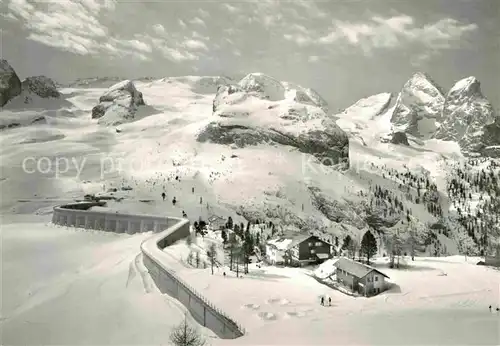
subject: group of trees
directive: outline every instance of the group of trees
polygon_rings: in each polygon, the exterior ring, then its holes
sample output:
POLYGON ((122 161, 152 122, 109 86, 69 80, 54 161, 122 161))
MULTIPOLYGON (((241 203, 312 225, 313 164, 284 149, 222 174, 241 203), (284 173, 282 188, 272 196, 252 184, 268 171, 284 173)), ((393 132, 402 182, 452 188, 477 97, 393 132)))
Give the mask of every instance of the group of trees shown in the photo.
MULTIPOLYGON (((429 177, 421 174, 415 174, 408 170, 404 172, 400 172, 394 169, 388 169, 384 166, 383 168, 385 173, 382 174, 383 178, 398 183, 398 189, 403 193, 398 195, 395 190, 390 190, 377 185, 371 189, 375 202, 370 201, 370 205, 380 205, 384 202, 388 202, 388 206, 385 217, 401 213, 408 213, 408 208, 404 205, 403 200, 406 200, 412 203, 424 205, 429 213, 436 217, 441 217, 443 214, 440 197, 436 184, 429 180, 429 177)), ((411 209, 409 212, 411 214, 411 209)))
POLYGON ((358 243, 348 235, 344 238, 341 250, 344 250, 348 252, 348 256, 354 260, 357 251, 359 250, 358 257, 366 257, 366 263, 370 265, 370 259, 374 257, 378 250, 376 238, 369 229, 363 236, 358 249, 358 243))
POLYGON ((239 272, 240 264, 244 264, 244 272, 248 274, 248 265, 250 262, 250 256, 255 255, 255 246, 260 246, 262 241, 262 232, 251 233, 251 222, 247 222, 246 226, 242 223, 238 224, 234 223, 232 218, 229 217, 225 225, 225 229, 221 230, 221 235, 223 242, 229 253, 230 266, 230 270, 235 270, 239 277, 239 272))
POLYGON ((456 210, 457 214, 456 220, 458 231, 456 235, 460 250, 463 254, 477 254, 484 255, 491 252, 495 244, 491 240, 500 238, 500 171, 499 166, 494 160, 489 160, 484 159, 471 159, 461 164, 455 166, 447 183, 447 190, 448 196, 456 210), (473 211, 471 208, 472 201, 476 202, 473 211), (485 167, 478 169, 479 163, 485 167))

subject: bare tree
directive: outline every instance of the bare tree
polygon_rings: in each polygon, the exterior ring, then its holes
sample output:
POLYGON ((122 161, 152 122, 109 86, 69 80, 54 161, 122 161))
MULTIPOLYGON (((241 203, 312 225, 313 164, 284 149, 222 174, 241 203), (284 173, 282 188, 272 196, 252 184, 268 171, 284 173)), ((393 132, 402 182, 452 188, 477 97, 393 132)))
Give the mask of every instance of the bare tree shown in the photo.
POLYGON ((231 232, 229 236, 229 241, 230 259, 230 270, 233 270, 233 264, 236 251, 237 253, 238 251, 239 243, 237 239, 236 238, 236 234, 235 236, 234 232, 231 232))
POLYGON ((197 329, 191 326, 188 322, 186 315, 183 321, 173 329, 170 335, 170 342, 175 346, 202 346, 206 345, 206 341, 197 329))
POLYGON ((347 249, 348 251, 348 256, 352 258, 352 260, 355 260, 356 253, 358 249, 359 245, 358 241, 356 239, 352 238, 351 237, 351 241, 350 241, 347 249))
POLYGON ((415 226, 411 220, 408 224, 408 236, 407 241, 408 245, 410 248, 410 253, 412 261, 414 261, 415 255, 415 250, 417 241, 416 236, 416 231, 415 226))
POLYGON ((198 268, 200 263, 200 252, 198 251, 196 251, 195 256, 196 267, 198 268))
POLYGON ((192 249, 193 239, 191 234, 189 234, 186 238, 186 244, 188 247, 189 248, 188 263, 191 264, 193 256, 192 251, 192 249))
POLYGON ((401 239, 399 233, 400 232, 396 232, 392 235, 391 235, 388 241, 388 245, 390 257, 390 266, 392 269, 395 265, 395 259, 397 259, 397 262, 396 267, 399 268, 399 262, 401 253, 402 245, 401 239))
POLYGON ((207 254, 209 258, 211 264, 211 268, 212 276, 214 273, 214 266, 217 256, 217 247, 215 243, 211 243, 207 251, 207 254))

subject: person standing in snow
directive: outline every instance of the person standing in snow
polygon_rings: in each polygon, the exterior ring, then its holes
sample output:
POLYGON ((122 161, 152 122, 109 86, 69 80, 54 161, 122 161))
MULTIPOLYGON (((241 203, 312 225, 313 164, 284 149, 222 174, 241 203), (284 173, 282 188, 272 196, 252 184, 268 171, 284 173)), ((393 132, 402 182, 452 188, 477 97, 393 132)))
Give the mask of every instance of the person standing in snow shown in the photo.
POLYGON ((164 191, 162 194, 163 201, 165 201, 166 195, 164 191))
POLYGON ((328 297, 328 303, 330 307, 331 305, 331 297, 328 297))
POLYGON ((324 296, 321 296, 320 303, 320 305, 324 306, 324 296))
POLYGON ((174 197, 172 201, 172 203, 175 207, 177 200, 176 202, 176 197, 174 197))

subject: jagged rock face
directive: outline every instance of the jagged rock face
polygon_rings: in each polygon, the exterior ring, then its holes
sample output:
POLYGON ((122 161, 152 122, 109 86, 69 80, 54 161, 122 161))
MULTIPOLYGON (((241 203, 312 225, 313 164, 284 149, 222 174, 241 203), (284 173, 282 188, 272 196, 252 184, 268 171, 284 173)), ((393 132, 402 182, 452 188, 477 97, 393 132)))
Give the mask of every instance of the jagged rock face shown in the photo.
POLYGON ((481 152, 482 155, 485 156, 493 158, 500 158, 500 145, 496 145, 498 146, 493 146, 485 147, 481 152))
POLYGON ((347 135, 335 123, 333 118, 328 118, 323 110, 316 105, 298 103, 288 99, 284 99, 284 88, 282 84, 268 76, 260 74, 252 74, 247 76, 236 85, 225 85, 219 87, 213 103, 213 113, 216 117, 215 121, 206 126, 199 134, 197 138, 201 143, 206 141, 228 145, 236 145, 240 147, 270 142, 294 147, 303 153, 312 154, 326 164, 330 165, 341 164, 348 167, 349 143, 347 135), (274 102, 270 100, 275 99, 282 95, 278 102, 274 102))
POLYGON ((229 145, 233 144, 239 147, 243 147, 260 144, 269 143, 275 143, 295 147, 301 152, 307 154, 311 154, 318 158, 324 165, 331 165, 342 164, 344 168, 348 168, 349 160, 349 141, 347 135, 334 124, 330 123, 331 129, 317 130, 311 129, 299 134, 287 131, 287 129, 267 128, 268 129, 256 126, 224 124, 223 122, 212 122, 198 135, 197 140, 201 142, 209 141, 215 143, 229 145))
POLYGON ((483 147, 493 145, 490 143, 482 143, 484 126, 491 124, 495 121, 493 108, 487 99, 482 95, 479 81, 473 77, 468 77, 456 83, 447 95, 443 110, 443 122, 441 126, 434 136, 435 138, 444 140, 457 141, 464 151, 475 151, 483 147))
POLYGON ((0 58, 0 107, 3 107, 10 100, 20 94, 22 89, 20 80, 14 70, 6 60, 0 58))
POLYGON ((99 123, 111 125, 116 125, 128 120, 133 120, 138 107, 146 105, 143 99, 142 93, 137 90, 133 82, 129 80, 125 80, 114 85, 107 90, 99 99, 99 104, 92 109, 92 119, 99 119, 99 123))
POLYGON ((404 145, 409 146, 409 145, 408 139, 406 133, 402 132, 397 132, 392 135, 391 142, 393 144, 400 144, 404 145))
POLYGON ((361 229, 366 226, 363 217, 363 209, 361 205, 354 205, 348 201, 335 199, 323 192, 320 188, 313 186, 308 187, 313 206, 324 215, 328 220, 339 223, 344 223, 361 229))
POLYGON ((59 98, 61 95, 57 88, 56 83, 51 79, 45 76, 32 76, 34 77, 29 77, 22 81, 22 90, 34 94, 42 98, 59 98))
POLYGON ((476 151, 479 152, 485 156, 494 157, 500 158, 500 117, 497 117, 493 123, 487 125, 483 127, 482 136, 479 141, 479 144, 476 145, 476 151))
POLYGON ((400 131, 405 132, 419 138, 429 138, 438 127, 441 120, 441 111, 445 100, 442 90, 429 77, 422 73, 417 73, 406 82, 398 96, 391 120, 395 131, 400 131))

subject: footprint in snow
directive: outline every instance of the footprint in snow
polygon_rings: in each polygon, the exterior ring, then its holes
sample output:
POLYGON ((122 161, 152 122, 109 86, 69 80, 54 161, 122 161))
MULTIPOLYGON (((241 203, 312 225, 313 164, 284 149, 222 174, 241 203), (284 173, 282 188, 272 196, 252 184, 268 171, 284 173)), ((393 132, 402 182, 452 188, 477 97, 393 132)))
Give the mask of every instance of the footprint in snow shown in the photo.
POLYGON ((258 312, 258 317, 259 317, 264 320, 269 321, 277 320, 277 318, 278 318, 276 314, 269 312, 260 312, 259 314, 258 312))

